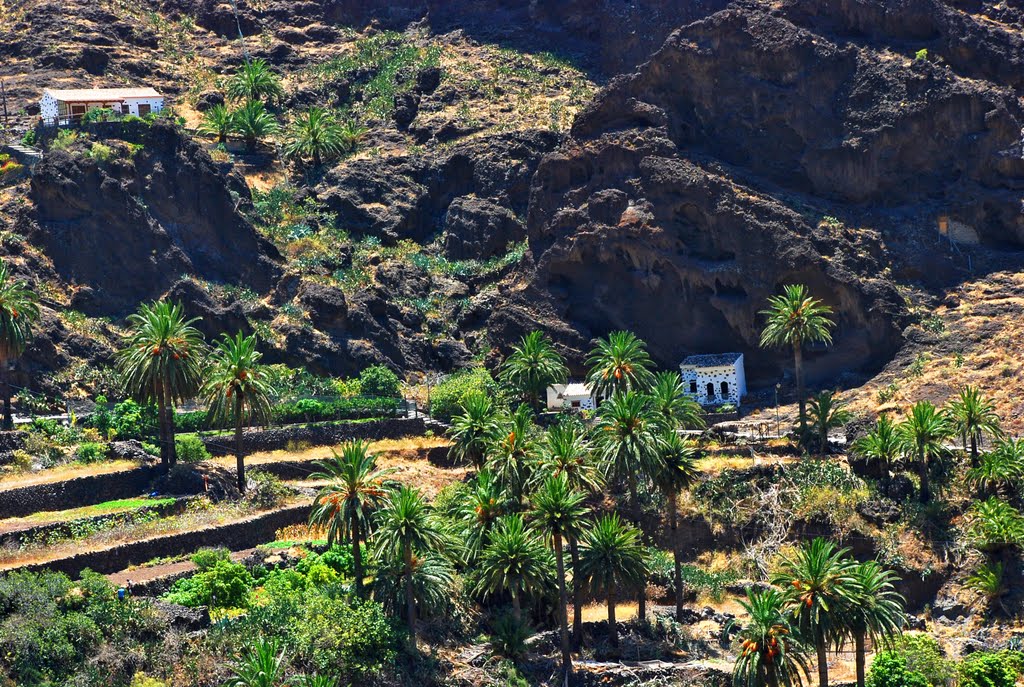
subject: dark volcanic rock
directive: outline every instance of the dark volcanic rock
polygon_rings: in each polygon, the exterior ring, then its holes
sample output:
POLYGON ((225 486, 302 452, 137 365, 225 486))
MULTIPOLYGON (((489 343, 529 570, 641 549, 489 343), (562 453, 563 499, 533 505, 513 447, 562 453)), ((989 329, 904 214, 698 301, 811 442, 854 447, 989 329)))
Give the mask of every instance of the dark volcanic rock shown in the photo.
POLYGON ((312 322, 318 329, 335 331, 344 330, 347 321, 348 309, 344 293, 339 288, 308 281, 302 283, 298 291, 297 298, 298 302, 308 310, 312 322))
POLYGON ((103 165, 81 155, 58 152, 47 154, 34 170, 30 194, 35 206, 35 224, 27 230, 53 261, 56 270, 67 282, 89 285, 95 292, 90 312, 98 314, 120 314, 135 308, 139 301, 158 297, 184 274, 193 274, 210 281, 240 284, 260 292, 268 291, 280 273, 278 252, 236 211, 229 185, 200 146, 169 125, 158 123, 134 132, 144 147, 131 159, 127 156, 103 165))
POLYGON ((456 198, 449 206, 444 221, 444 242, 446 255, 453 259, 476 259, 485 260, 493 256, 504 252, 509 242, 517 242, 525 239, 525 227, 510 210, 486 199, 473 197, 456 198))

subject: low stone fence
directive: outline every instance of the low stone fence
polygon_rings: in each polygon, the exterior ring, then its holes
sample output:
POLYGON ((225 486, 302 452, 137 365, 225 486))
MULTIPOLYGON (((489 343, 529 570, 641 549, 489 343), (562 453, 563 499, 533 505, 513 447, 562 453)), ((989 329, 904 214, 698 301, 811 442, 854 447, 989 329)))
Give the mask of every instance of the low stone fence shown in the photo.
MULTIPOLYGON (((394 439, 410 436, 422 436, 427 430, 426 420, 420 418, 393 418, 373 421, 296 425, 260 430, 243 430, 243 446, 246 453, 262 452, 312 446, 328 446, 355 439, 371 440, 394 439)), ((234 454, 234 437, 230 434, 202 437, 210 454, 217 456, 234 454)))
POLYGON ((301 504, 257 515, 232 523, 184 532, 157 536, 127 543, 96 551, 83 552, 53 561, 25 566, 28 571, 50 570, 62 572, 75 578, 86 568, 99 573, 110 574, 154 559, 186 554, 204 547, 225 547, 232 550, 242 550, 273 540, 277 531, 282 528, 306 522, 311 508, 310 504, 301 504))
POLYGON ((0 490, 0 518, 19 517, 42 511, 53 511, 101 503, 112 500, 132 498, 148 492, 151 482, 162 473, 160 466, 143 466, 136 469, 104 474, 83 476, 65 480, 0 490))

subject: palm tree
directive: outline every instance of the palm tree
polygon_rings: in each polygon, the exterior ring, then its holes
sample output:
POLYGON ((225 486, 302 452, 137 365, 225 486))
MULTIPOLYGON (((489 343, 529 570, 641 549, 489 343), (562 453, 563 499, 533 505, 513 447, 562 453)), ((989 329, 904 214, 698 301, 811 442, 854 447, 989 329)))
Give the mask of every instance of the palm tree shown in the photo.
POLYGON ((313 107, 297 115, 287 129, 286 136, 285 154, 291 157, 302 159, 311 158, 314 166, 319 167, 325 158, 336 157, 347 150, 341 127, 331 112, 321 107, 313 107))
POLYGON ((900 439, 896 424, 886 415, 881 415, 877 420, 875 428, 866 435, 860 438, 854 443, 853 452, 870 461, 877 461, 881 464, 882 478, 883 483, 888 482, 891 467, 901 454, 901 448, 900 439))
POLYGON ((259 140, 274 135, 279 129, 278 123, 272 115, 266 111, 264 104, 258 100, 251 100, 235 112, 233 116, 234 131, 243 137, 247 150, 251 151, 255 150, 259 140))
POLYGON ((852 570, 852 561, 847 558, 848 549, 837 549, 833 543, 820 537, 799 547, 793 557, 785 557, 772 582, 785 590, 792 608, 792 613, 801 633, 809 639, 815 647, 820 687, 828 687, 828 668, 826 650, 828 643, 839 643, 845 631, 844 618, 847 611, 857 598, 858 586, 852 570))
POLYGON ((201 386, 205 346, 202 335, 193 325, 199 318, 186 319, 181 305, 161 301, 141 305, 139 311, 128 317, 129 335, 122 350, 117 353, 117 366, 128 394, 139 403, 157 403, 162 463, 166 469, 176 464, 174 417, 174 404, 194 396, 201 386))
MULTIPOLYGON (((412 578, 412 587, 414 602, 421 615, 427 616, 440 614, 451 608, 455 578, 455 572, 449 560, 441 554, 435 552, 414 556, 412 578)), ((397 556, 383 562, 372 580, 374 599, 380 601, 387 612, 399 616, 408 605, 404 563, 397 556)))
POLYGON ((703 415, 702 407, 686 394, 685 388, 679 372, 657 372, 650 393, 652 409, 661 420, 665 427, 674 430, 681 426, 697 429, 703 429, 706 425, 703 415))
POLYGON ((831 328, 835 325, 829 317, 833 309, 810 296, 805 285, 785 285, 783 294, 768 298, 768 308, 759 313, 767 317, 766 325, 761 334, 760 345, 766 347, 790 346, 793 350, 795 375, 799 408, 800 433, 802 437, 806 427, 805 395, 802 358, 804 344, 810 342, 832 342, 831 328))
POLYGON ((585 531, 582 537, 581 574, 598 594, 604 592, 607 601, 609 638, 612 646, 618 646, 618 638, 615 611, 619 588, 642 584, 647 576, 639 530, 623 523, 616 513, 603 515, 591 528, 585 531))
POLYGON ((225 105, 216 105, 205 112, 202 120, 198 128, 200 133, 207 135, 215 136, 217 143, 225 143, 229 135, 235 130, 234 115, 225 105))
POLYGON ((671 538, 674 561, 674 579, 676 602, 676 617, 679 622, 683 621, 682 567, 678 536, 678 494, 689 487, 696 481, 699 473, 697 466, 699 451, 692 443, 683 440, 675 430, 667 431, 658 451, 659 462, 655 475, 655 481, 666 496, 668 504, 671 538))
POLYGON ((279 76, 271 70, 266 61, 262 59, 246 60, 229 82, 226 89, 228 97, 237 101, 265 101, 269 104, 281 100, 285 94, 279 76))
POLYGON ((369 444, 361 441, 351 441, 341 444, 341 454, 332 449, 332 457, 319 463, 319 470, 310 478, 329 482, 318 492, 309 516, 309 525, 327 527, 328 546, 332 546, 340 539, 347 539, 351 542, 356 595, 361 596, 364 574, 360 544, 367 541, 372 521, 371 514, 381 506, 387 494, 387 479, 395 470, 376 468, 376 456, 368 452, 369 444))
POLYGON ((845 403, 838 398, 838 394, 827 390, 816 395, 810 400, 808 411, 811 423, 811 429, 816 436, 822 455, 827 455, 829 451, 828 435, 830 430, 843 427, 851 420, 852 414, 845 408, 845 403))
POLYGON ((244 450, 242 428, 245 423, 257 423, 266 421, 271 416, 270 399, 272 389, 266 370, 259 362, 263 356, 256 349, 257 338, 255 334, 246 337, 240 331, 233 338, 225 334, 214 350, 212 361, 205 373, 207 378, 200 392, 209 405, 208 415, 211 422, 219 425, 234 421, 238 489, 244 493, 245 485, 244 450))
POLYGON ((494 440, 500 431, 495 406, 487 395, 478 391, 472 391, 464 397, 462 403, 463 413, 453 418, 449 435, 453 442, 450 452, 454 459, 467 461, 478 470, 483 466, 487 448, 494 440))
POLYGON ((806 651, 787 612, 787 598, 781 591, 771 588, 758 590, 747 588, 747 599, 739 602, 751 618, 736 636, 741 642, 742 649, 736 660, 733 673, 733 686, 738 687, 800 687, 803 683, 803 677, 809 675, 806 651))
POLYGON ((5 261, 0 260, 0 387, 3 395, 4 411, 3 428, 9 429, 13 428, 9 371, 13 361, 22 355, 32 334, 32 327, 38 320, 40 314, 37 295, 24 280, 14 278, 5 261))
POLYGON ((489 542, 490 534, 495 523, 507 510, 506 496, 498 481, 489 470, 481 470, 470 485, 470 489, 465 502, 458 508, 458 517, 465 530, 465 550, 467 563, 471 563, 481 551, 485 549, 489 542))
POLYGON ((521 596, 542 590, 549 583, 550 569, 548 554, 540 538, 526 526, 521 514, 513 513, 499 519, 492 531, 489 543, 482 554, 478 590, 484 594, 506 591, 511 595, 513 619, 518 623, 522 621, 521 596))
POLYGON ((283 682, 285 675, 285 651, 278 639, 260 639, 245 647, 240 658, 232 666, 233 676, 225 683, 225 687, 277 687, 283 682))
POLYGON ((906 420, 899 425, 898 430, 901 445, 905 454, 917 463, 920 480, 920 501, 925 504, 932 498, 929 484, 930 458, 944 451, 943 441, 951 435, 951 428, 945 416, 929 401, 919 401, 911 409, 906 420))
POLYGON ((404 571, 407 624, 412 648, 416 649, 416 610, 414 577, 417 553, 425 553, 444 546, 445 540, 433 517, 429 506, 419 491, 404 485, 392 493, 385 506, 379 511, 377 541, 378 556, 385 560, 400 556, 404 571))
POLYGON ((1012 489, 1024 476, 1024 439, 1005 439, 999 441, 993 450, 980 455, 976 466, 968 470, 967 479, 983 496, 991 496, 1003 493, 1009 493, 1012 489))
POLYGON ((647 479, 656 464, 660 438, 658 418, 651 411, 649 400, 646 396, 632 391, 615 394, 598 409, 594 435, 598 453, 609 474, 617 480, 623 480, 627 483, 633 508, 638 510, 637 479, 647 479))
POLYGON ((586 361, 590 370, 587 381, 595 397, 608 398, 618 392, 634 391, 639 392, 647 391, 654 381, 651 369, 653 365, 644 342, 629 331, 617 331, 609 334, 607 339, 599 339, 586 361))
POLYGON ((503 382, 519 392, 522 398, 538 413, 541 408, 541 399, 549 385, 565 382, 568 374, 563 358, 554 348, 550 341, 542 332, 535 330, 524 336, 518 345, 513 347, 512 351, 501 367, 500 377, 503 382))
POLYGON ((968 385, 961 389, 957 398, 948 404, 947 413, 953 432, 963 437, 970 444, 971 466, 975 467, 978 463, 978 443, 984 434, 997 438, 1002 436, 999 417, 992 402, 983 396, 977 387, 968 385))
POLYGON ((531 480, 535 467, 538 444, 536 438, 537 430, 532 420, 533 414, 528 406, 522 404, 507 418, 498 434, 498 439, 491 450, 487 466, 495 475, 504 488, 508 490, 515 507, 521 506, 524 493, 531 480))
POLYGON ((566 611, 568 603, 564 563, 563 540, 572 537, 578 537, 582 520, 587 511, 583 504, 585 497, 583 493, 573 490, 566 475, 562 474, 557 476, 549 476, 534 496, 532 514, 535 522, 546 534, 553 547, 556 561, 556 571, 560 605, 558 612, 563 668, 563 681, 567 678, 572 669, 566 611))
POLYGON ((847 608, 844 622, 855 640, 857 687, 865 687, 865 667, 866 639, 870 638, 874 646, 891 641, 892 637, 900 633, 906 621, 904 609, 905 600, 894 588, 899 579, 893 572, 885 569, 876 560, 853 565, 851 573, 855 590, 854 602, 847 608))

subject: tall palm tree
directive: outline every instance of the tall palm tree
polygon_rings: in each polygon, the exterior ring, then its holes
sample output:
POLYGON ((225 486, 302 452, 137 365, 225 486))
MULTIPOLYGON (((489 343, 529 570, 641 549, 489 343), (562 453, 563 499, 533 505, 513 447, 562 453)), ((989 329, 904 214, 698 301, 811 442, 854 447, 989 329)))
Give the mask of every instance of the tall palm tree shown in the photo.
POLYGON ((637 490, 638 481, 649 477, 657 463, 657 454, 661 436, 658 418, 652 413, 648 397, 633 391, 615 394, 598 409, 594 435, 598 454, 604 464, 609 475, 618 480, 624 480, 628 487, 633 509, 639 509, 637 490))
POLYGON ((975 467, 978 463, 978 444, 984 434, 998 439, 1002 434, 999 417, 992 402, 983 396, 978 388, 968 385, 960 390, 957 398, 951 401, 946 412, 953 430, 956 434, 964 437, 970 446, 971 466, 975 467))
POLYGON ((667 498, 668 504, 672 548, 674 560, 674 579, 676 602, 676 617, 679 622, 683 621, 682 565, 678 533, 678 496, 680 492, 690 487, 696 480, 699 474, 697 467, 699 451, 692 443, 683 440, 675 430, 669 430, 665 435, 658 452, 659 461, 655 474, 655 481, 667 498))
POLYGON ((550 571, 548 554, 540 538, 527 527, 521 514, 513 513, 500 518, 491 532, 490 542, 484 550, 481 558, 478 590, 485 594, 507 591, 512 599, 512 616, 517 623, 522 620, 521 604, 523 595, 541 591, 549 583, 550 571))
POLYGON ((847 557, 848 549, 839 549, 832 543, 820 537, 798 548, 794 556, 784 558, 778 571, 771 581, 785 590, 792 608, 792 614, 800 630, 815 646, 820 687, 828 687, 828 668, 826 651, 828 644, 840 642, 845 630, 844 619, 847 611, 857 598, 857 581, 852 570, 852 561, 847 557))
POLYGON ((467 563, 473 562, 479 553, 487 547, 493 527, 499 518, 507 512, 507 498, 498 481, 489 470, 480 470, 471 485, 465 502, 458 507, 458 516, 465 533, 465 552, 467 563))
POLYGON ((390 469, 377 469, 375 456, 369 452, 369 444, 361 441, 350 441, 342 444, 340 454, 332 449, 332 457, 319 463, 317 472, 312 475, 312 479, 324 480, 329 483, 320 489, 314 501, 309 517, 309 525, 327 527, 328 546, 333 546, 335 541, 347 539, 351 543, 356 595, 361 597, 364 577, 361 544, 367 542, 372 522, 371 516, 381 505, 387 495, 387 479, 394 471, 390 469))
POLYGON ((32 334, 32 328, 39 318, 38 296, 29 286, 27 282, 12 275, 6 262, 0 259, 0 390, 2 390, 4 407, 3 426, 5 430, 13 428, 9 371, 12 362, 22 355, 32 334))
POLYGON ((906 621, 904 608, 905 600, 894 588, 899 579, 893 572, 885 569, 876 560, 853 565, 852 572, 855 591, 854 601, 846 610, 845 623, 854 639, 857 683, 858 687, 865 687, 865 665, 866 641, 869 637, 876 646, 890 641, 892 637, 900 633, 906 621))
POLYGON ((400 557, 404 570, 403 575, 406 588, 406 616, 411 645, 414 650, 417 642, 416 627, 416 607, 414 577, 416 562, 419 553, 426 553, 445 546, 445 539, 433 517, 429 506, 419 491, 404 485, 392 492, 388 500, 379 512, 377 539, 377 555, 386 560, 400 557))
POLYGON ((899 425, 898 430, 901 445, 905 454, 917 464, 920 478, 920 501, 926 504, 931 498, 929 477, 931 457, 942 453, 945 449, 942 442, 951 436, 951 428, 946 416, 928 401, 919 401, 911 409, 906 419, 899 425))
POLYGON ((494 441, 500 430, 496 410, 492 401, 486 394, 475 390, 464 397, 462 403, 463 412, 452 419, 449 435, 453 442, 450 450, 453 458, 467 461, 478 470, 483 466, 487 448, 494 441))
POLYGON ((772 588, 757 590, 747 588, 747 599, 739 602, 749 616, 749 620, 737 635, 742 647, 734 665, 733 682, 734 687, 801 687, 804 677, 809 675, 806 650, 790 620, 786 596, 779 590, 772 588))
POLYGON ((615 513, 603 516, 582 535, 581 573, 595 591, 606 595, 609 637, 612 646, 619 646, 615 612, 619 588, 642 584, 647 576, 639 530, 623 523, 615 513))
POLYGON ((832 342, 831 330, 834 325, 829 316, 832 312, 831 308, 809 295, 806 285, 785 285, 782 294, 768 298, 768 308, 759 313, 766 316, 766 324, 761 334, 760 346, 767 347, 791 346, 793 353, 799 412, 800 432, 802 437, 806 427, 805 391, 803 373, 803 345, 810 342, 832 342))
POLYGON ((235 130, 234 115, 225 105, 216 105, 205 112, 198 128, 200 133, 216 137, 217 143, 225 143, 229 135, 235 130))
POLYGON ((504 488, 508 490, 515 508, 519 508, 522 504, 523 496, 532 478, 537 463, 537 429, 533 422, 533 415, 528 405, 522 405, 506 418, 494 444, 489 451, 489 458, 486 465, 495 475, 504 488))
POLYGON ((513 347, 512 351, 502 365, 500 375, 501 380, 519 393, 524 400, 538 413, 541 409, 541 401, 548 386, 566 381, 568 370, 561 355, 556 351, 550 341, 542 332, 535 330, 524 336, 518 345, 513 347))
POLYGON ((246 337, 239 331, 234 338, 224 334, 213 352, 211 363, 205 372, 206 380, 200 392, 209 405, 208 415, 211 422, 220 425, 231 421, 234 426, 238 489, 244 493, 245 489, 244 447, 242 428, 245 423, 263 422, 270 418, 271 383, 265 367, 259 364, 262 355, 256 348, 257 338, 255 334, 246 337))
POLYGON ((265 101, 269 104, 281 100, 285 94, 279 76, 271 70, 266 61, 262 59, 253 59, 245 62, 228 82, 226 91, 229 98, 239 101, 265 101))
POLYGON ((566 583, 563 546, 565 539, 579 535, 583 518, 588 510, 584 505, 585 495, 578 491, 573 490, 565 474, 549 476, 534 496, 532 502, 532 514, 534 521, 546 534, 554 550, 556 562, 556 572, 560 606, 558 612, 562 658, 563 682, 572 670, 567 618, 566 613, 568 602, 566 583))
POLYGON ((341 127, 330 111, 320 107, 313 107, 295 116, 287 129, 284 151, 287 156, 300 159, 311 159, 314 167, 320 167, 325 158, 332 158, 345 152, 346 146, 341 127))
POLYGON ((887 483, 890 476, 890 470, 894 463, 900 456, 902 450, 897 426, 888 415, 882 414, 877 420, 875 428, 866 435, 858 439, 854 444, 853 449, 854 453, 870 461, 876 461, 880 463, 882 474, 882 482, 887 483))
POLYGON ((285 651, 279 640, 275 639, 260 639, 246 646, 238 660, 232 666, 233 676, 225 683, 225 687, 278 687, 284 681, 286 668, 285 651))
POLYGON ((652 409, 661 420, 665 427, 674 430, 681 426, 697 429, 702 429, 706 426, 701 405, 688 396, 679 372, 668 371, 656 373, 654 383, 649 393, 652 409))
POLYGON ((275 118, 265 108, 263 102, 256 100, 251 100, 234 112, 233 119, 234 131, 242 137, 249 152, 254 151, 260 139, 274 135, 278 132, 279 126, 275 118))
POLYGON ((992 451, 980 454, 977 465, 968 470, 967 479, 980 493, 983 497, 992 496, 1002 493, 1009 494, 1013 488, 1024 476, 1024 439, 1000 439, 992 451))
POLYGON ((206 349, 202 334, 193 325, 199 318, 186 319, 181 305, 161 301, 141 305, 138 312, 128 316, 129 333, 122 350, 117 353, 117 366, 128 394, 139 403, 157 403, 162 464, 166 469, 176 464, 174 417, 174 404, 195 395, 201 386, 204 354, 206 349))
MULTIPOLYGON (((442 614, 452 606, 453 588, 455 581, 455 572, 451 563, 445 556, 437 552, 427 552, 414 556, 411 588, 413 593, 414 603, 422 616, 442 614)), ((379 601, 388 613, 399 615, 408 607, 407 593, 409 588, 405 583, 405 567, 400 558, 394 557, 390 560, 382 560, 372 580, 374 599, 379 601)))
POLYGON ((609 334, 607 339, 600 339, 585 362, 590 369, 587 380, 595 397, 608 398, 615 394, 629 391, 646 392, 654 381, 651 369, 654 365, 647 351, 645 342, 635 336, 631 331, 617 331, 609 334))
MULTIPOLYGON (((603 475, 594 461, 591 445, 587 438, 585 429, 578 419, 570 417, 563 420, 548 430, 541 456, 541 463, 538 474, 558 477, 564 475, 573 490, 589 493, 598 492, 603 484, 603 475)), ((583 583, 580 573, 578 534, 571 532, 567 534, 573 577, 573 642, 578 646, 582 636, 583 583)))
POLYGON ((837 393, 825 390, 810 399, 808 411, 811 429, 816 437, 822 455, 827 455, 829 451, 828 435, 830 430, 844 427, 851 419, 852 415, 839 398, 837 393))

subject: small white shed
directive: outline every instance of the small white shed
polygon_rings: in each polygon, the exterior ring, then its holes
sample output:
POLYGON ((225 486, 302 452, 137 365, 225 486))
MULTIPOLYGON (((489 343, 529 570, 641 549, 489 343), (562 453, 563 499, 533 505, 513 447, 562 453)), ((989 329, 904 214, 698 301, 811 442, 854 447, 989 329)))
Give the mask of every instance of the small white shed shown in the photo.
POLYGON ((687 394, 703 406, 719 406, 725 404, 731 404, 739 407, 741 398, 747 394, 743 354, 739 353, 693 355, 684 359, 680 365, 681 376, 687 394))
POLYGON ((566 384, 558 384, 547 387, 547 409, 552 410, 560 410, 566 408, 582 410, 592 410, 596 408, 596 403, 589 387, 584 382, 570 382, 566 384))
POLYGON ((55 126, 71 124, 77 122, 92 108, 112 109, 116 114, 142 116, 161 111, 164 106, 164 98, 154 88, 140 88, 72 89, 45 89, 40 102, 40 116, 44 126, 55 126))

